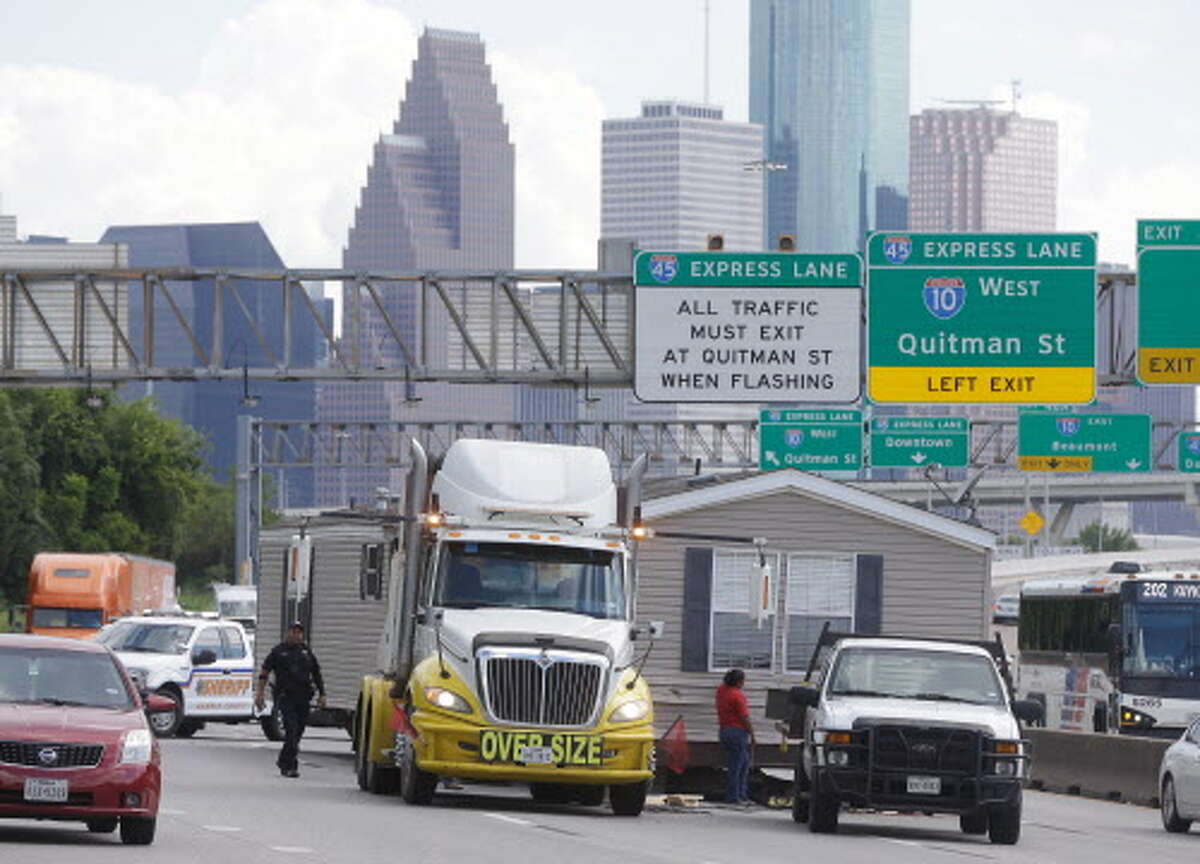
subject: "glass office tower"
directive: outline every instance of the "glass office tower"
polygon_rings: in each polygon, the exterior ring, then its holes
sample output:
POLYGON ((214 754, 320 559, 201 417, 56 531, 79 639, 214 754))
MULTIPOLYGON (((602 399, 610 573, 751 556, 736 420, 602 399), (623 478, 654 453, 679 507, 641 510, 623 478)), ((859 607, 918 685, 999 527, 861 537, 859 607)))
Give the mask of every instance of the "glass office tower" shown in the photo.
POLYGON ((752 0, 750 32, 750 121, 764 126, 768 161, 785 164, 787 169, 768 172, 765 179, 767 203, 765 248, 771 248, 778 233, 795 233, 799 251, 833 253, 860 250, 867 231, 906 228, 909 130, 909 45, 910 5, 908 0, 752 0))

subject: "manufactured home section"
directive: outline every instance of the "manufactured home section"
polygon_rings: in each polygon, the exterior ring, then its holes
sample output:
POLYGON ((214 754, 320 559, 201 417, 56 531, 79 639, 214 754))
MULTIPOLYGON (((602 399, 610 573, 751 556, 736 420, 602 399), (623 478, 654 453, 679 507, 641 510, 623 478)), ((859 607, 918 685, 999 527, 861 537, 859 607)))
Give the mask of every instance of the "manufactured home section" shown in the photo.
POLYGON ((826 619, 837 629, 896 635, 986 639, 993 534, 807 473, 786 470, 735 477, 677 478, 649 483, 642 516, 657 534, 639 545, 638 618, 665 621, 666 636, 656 644, 645 668, 656 699, 657 732, 661 734, 681 714, 691 741, 715 742, 717 735, 713 697, 722 673, 732 665, 746 668, 746 691, 764 744, 779 740, 764 717, 767 688, 787 688, 800 682, 820 628, 826 619), (750 538, 765 538, 764 556, 771 568, 769 613, 760 629, 749 616, 749 571, 758 554, 750 538))
MULTIPOLYGON (((371 581, 368 565, 377 562, 380 568, 386 568, 383 530, 379 522, 331 518, 309 520, 303 531, 311 539, 310 604, 307 639, 322 667, 330 707, 352 710, 363 675, 376 670, 376 650, 385 618, 387 599, 387 572, 380 572, 378 581, 371 581)), ((283 639, 283 622, 285 571, 294 540, 300 536, 301 524, 293 522, 262 529, 261 540, 261 580, 259 588, 259 628, 255 644, 256 662, 260 665, 273 646, 283 639)))

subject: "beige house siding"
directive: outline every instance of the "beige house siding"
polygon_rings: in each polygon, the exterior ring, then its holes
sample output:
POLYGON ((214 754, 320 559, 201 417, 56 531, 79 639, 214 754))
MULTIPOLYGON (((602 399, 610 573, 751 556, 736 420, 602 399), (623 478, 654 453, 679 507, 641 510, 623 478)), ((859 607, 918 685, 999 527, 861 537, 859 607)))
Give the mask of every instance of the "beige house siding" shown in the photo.
MULTIPOLYGON (((816 553, 875 554, 883 556, 883 632, 887 634, 981 639, 987 635, 985 615, 989 607, 990 552, 985 548, 970 547, 911 527, 821 501, 790 489, 652 520, 656 531, 768 538, 768 553, 816 553)), ((709 673, 681 672, 684 550, 690 547, 745 549, 736 545, 657 536, 640 545, 639 563, 638 619, 665 621, 666 636, 656 643, 645 670, 654 692, 657 730, 660 734, 682 713, 691 741, 715 741, 717 736, 713 697, 723 669, 709 673)), ((788 687, 802 680, 802 673, 784 673, 782 635, 777 636, 773 671, 748 669, 746 691, 764 742, 779 740, 764 718, 766 691, 769 687, 788 687)), ((776 618, 783 612, 785 579, 780 578, 776 618)))

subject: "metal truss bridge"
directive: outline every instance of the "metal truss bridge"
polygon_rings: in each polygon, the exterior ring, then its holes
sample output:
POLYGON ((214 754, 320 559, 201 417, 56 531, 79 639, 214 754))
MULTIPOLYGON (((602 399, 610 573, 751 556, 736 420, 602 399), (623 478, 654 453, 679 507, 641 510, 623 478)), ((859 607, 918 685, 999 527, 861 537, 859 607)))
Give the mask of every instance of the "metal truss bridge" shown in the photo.
MULTIPOLYGON (((582 270, 527 270, 408 273, 322 269, 145 269, 35 269, 0 272, 0 384, 72 384, 166 380, 389 380, 631 387, 633 380, 633 289, 630 274, 582 270), (308 289, 312 283, 332 283, 343 291, 342 333, 337 334, 308 289)), ((1097 372, 1100 385, 1133 384, 1135 365, 1133 272, 1100 272, 1097 289, 1097 372)))

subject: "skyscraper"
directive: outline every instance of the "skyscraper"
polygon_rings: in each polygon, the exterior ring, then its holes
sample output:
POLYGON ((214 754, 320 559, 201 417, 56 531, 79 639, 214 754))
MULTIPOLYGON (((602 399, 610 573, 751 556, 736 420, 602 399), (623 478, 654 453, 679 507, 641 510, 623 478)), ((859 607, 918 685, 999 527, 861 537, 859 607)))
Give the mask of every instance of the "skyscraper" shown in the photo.
MULTIPOLYGON (((125 396, 153 395, 163 412, 192 426, 209 440, 208 463, 218 480, 228 480, 236 461, 236 416, 248 412, 265 419, 304 421, 314 417, 315 388, 311 382, 250 382, 250 392, 260 400, 251 410, 241 404, 244 383, 237 381, 159 382, 126 385, 125 396)), ((129 266, 140 268, 241 268, 283 271, 284 265, 263 227, 257 222, 112 226, 106 230, 100 242, 125 244, 129 250, 129 266)), ((284 309, 278 283, 229 278, 221 329, 226 366, 271 366, 282 354, 284 309), (273 357, 268 354, 247 318, 237 310, 232 291, 245 303, 273 357)), ((167 281, 166 286, 201 345, 211 344, 216 283, 212 278, 189 281, 167 281)), ((201 364, 167 302, 160 300, 153 307, 156 366, 189 368, 201 364)), ((314 367, 322 353, 323 336, 306 307, 297 300, 291 311, 291 363, 298 367, 314 367)), ((312 473, 298 470, 275 477, 280 502, 292 506, 312 506, 312 473)), ((129 290, 130 333, 136 346, 142 344, 143 300, 140 290, 129 290)), ((317 304, 331 324, 332 301, 317 304)))
POLYGON ((910 121, 909 229, 915 231, 1053 231, 1056 227, 1057 171, 1057 122, 1024 117, 1014 112, 997 112, 984 107, 966 110, 925 110, 910 121))
MULTIPOLYGON (((343 256, 343 266, 348 270, 417 273, 433 270, 489 270, 513 267, 514 152, 481 40, 477 34, 427 28, 421 36, 400 112, 391 132, 378 138, 343 256)), ((318 387, 318 419, 332 422, 343 420, 386 421, 412 417, 414 389, 422 419, 512 418, 515 410, 515 387, 505 386, 429 384, 409 389, 402 383, 337 383, 318 387)), ((419 329, 428 334, 426 346, 429 365, 443 365, 457 353, 449 322, 433 307, 423 313, 414 287, 392 282, 381 291, 388 316, 405 342, 413 344, 419 329)), ((398 367, 405 362, 387 324, 369 302, 355 304, 356 285, 344 287, 343 349, 357 348, 365 364, 398 367)), ((378 486, 397 487, 400 475, 382 469, 317 469, 319 499, 322 504, 344 504, 347 498, 367 499, 378 486)))
POLYGON ((751 0, 750 43, 750 121, 765 126, 767 160, 787 165, 787 169, 767 173, 766 245, 780 233, 794 233, 800 251, 828 253, 859 251, 867 231, 907 227, 910 3, 906 0, 751 0))
POLYGON ((762 182, 755 169, 762 169, 763 149, 762 127, 753 124, 726 122, 721 107, 668 102, 643 102, 641 117, 604 120, 602 130, 602 169, 601 236, 634 239, 640 249, 705 250, 708 233, 723 233, 726 250, 759 250, 763 247, 762 182))

